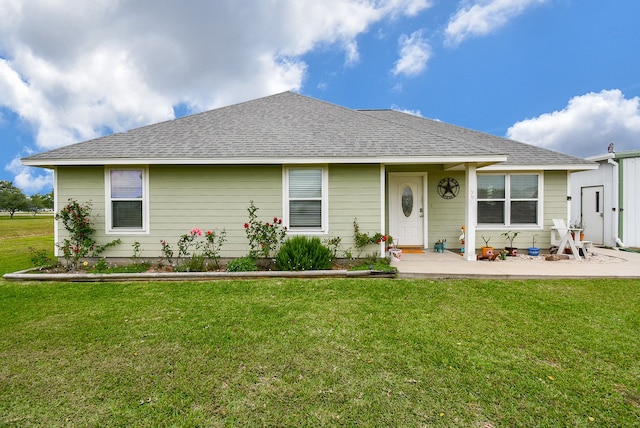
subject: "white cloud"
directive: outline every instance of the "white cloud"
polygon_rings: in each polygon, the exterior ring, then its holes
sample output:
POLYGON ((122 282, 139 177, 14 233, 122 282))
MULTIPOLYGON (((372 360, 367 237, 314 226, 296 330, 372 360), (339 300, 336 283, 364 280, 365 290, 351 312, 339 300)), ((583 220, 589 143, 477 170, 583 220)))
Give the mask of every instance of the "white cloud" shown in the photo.
POLYGON ((445 31, 447 45, 456 46, 468 37, 486 35, 494 31, 504 25, 510 20, 524 12, 527 8, 543 3, 548 0, 478 0, 469 5, 467 1, 464 7, 460 8, 454 16, 450 20, 445 31))
POLYGON ((192 1, 187 8, 179 3, 144 0, 128 2, 70 0, 55 2, 44 0, 4 0, 0 9, 0 77, 0 104, 16 112, 36 130, 38 147, 47 149, 100 135, 105 128, 116 131, 171 118, 174 105, 185 104, 194 112, 280 91, 300 89, 307 66, 297 58, 319 45, 336 44, 345 50, 347 65, 359 60, 357 37, 377 21, 397 15, 412 15, 429 6, 427 0, 330 0, 319 2, 300 2, 296 0, 227 2, 192 1))
POLYGON ((590 93, 572 98, 564 109, 518 122, 508 129, 507 134, 509 138, 577 156, 584 157, 606 153, 608 144, 613 141, 617 151, 637 149, 640 141, 640 97, 626 98, 620 90, 604 90, 598 93, 590 93))
POLYGON ((401 108, 394 104, 391 106, 391 110, 392 110, 412 115, 420 117, 424 117, 423 116, 420 110, 414 110, 401 108))
MULTIPOLYGON (((4 168, 14 174, 13 184, 22 190, 27 194, 31 194, 42 191, 44 189, 51 189, 53 178, 53 172, 45 169, 38 169, 26 167, 21 164, 19 155, 8 164, 4 168)), ((27 154, 32 154, 29 150, 27 154)))
POLYGON ((345 51, 345 66, 359 62, 357 36, 367 31, 374 23, 399 16, 412 16, 430 6, 430 0, 324 0, 319 2, 246 0, 242 2, 197 0, 189 1, 189 8, 179 2, 148 0, 121 2, 109 0, 62 0, 54 2, 47 0, 1 0, 0 5, 0 105, 14 112, 33 129, 38 149, 48 149, 99 136, 109 131, 119 131, 172 118, 174 105, 182 105, 195 112, 287 90, 299 90, 305 77, 306 65, 299 57, 318 47, 337 46, 345 51))
POLYGON ((394 75, 398 75, 402 74, 408 76, 414 76, 421 73, 426 67, 428 61, 431 55, 431 49, 429 44, 423 37, 422 31, 415 31, 410 36, 404 35, 401 36, 399 41, 400 47, 400 57, 396 63, 392 71, 394 75))

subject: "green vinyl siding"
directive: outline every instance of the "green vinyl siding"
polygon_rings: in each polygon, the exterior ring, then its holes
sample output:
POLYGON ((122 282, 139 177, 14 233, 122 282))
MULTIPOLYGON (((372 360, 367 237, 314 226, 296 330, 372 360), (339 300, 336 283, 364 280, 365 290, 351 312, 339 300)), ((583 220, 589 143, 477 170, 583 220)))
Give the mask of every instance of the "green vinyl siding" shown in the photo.
MULTIPOLYGON (((118 238, 123 242, 103 254, 108 257, 130 258, 134 241, 141 243, 142 257, 155 258, 161 256, 161 240, 167 241, 177 254, 177 242, 180 236, 187 233, 194 227, 217 232, 226 230, 227 238, 222 250, 222 257, 238 257, 248 254, 249 248, 243 224, 249 219, 247 210, 252 200, 258 209, 259 220, 266 221, 283 216, 283 166, 201 166, 153 165, 148 167, 149 181, 149 233, 134 235, 105 234, 104 214, 105 202, 105 167, 57 167, 56 172, 56 211, 60 210, 70 197, 82 203, 91 202, 96 242, 103 244, 118 238)), ((321 235, 321 240, 340 236, 344 250, 353 250, 353 222, 356 218, 362 232, 373 234, 380 231, 381 215, 380 165, 328 165, 328 233, 321 235)), ((460 228, 464 223, 465 199, 467 190, 463 171, 444 171, 440 165, 426 165, 418 169, 418 174, 426 173, 426 207, 428 239, 425 245, 431 248, 436 240, 446 239, 450 249, 459 247, 460 228), (437 183, 444 177, 453 177, 460 183, 460 192, 455 199, 442 199, 437 192, 437 183)), ((544 230, 520 230, 515 242, 518 247, 524 249, 531 245, 531 237, 536 234, 539 248, 548 248, 552 218, 567 218, 567 171, 562 171, 544 172, 543 200, 544 230)), ((479 231, 475 239, 479 247, 482 243, 481 234, 492 237, 491 244, 499 248, 505 244, 501 229, 479 231)), ((58 227, 58 242, 65 237, 66 231, 58 227)), ((387 173, 407 170, 387 168, 387 173)))
MULTIPOLYGON (((545 202, 544 209, 544 232, 540 231, 537 237, 538 241, 536 245, 541 248, 546 249, 550 248, 550 229, 553 225, 553 219, 567 219, 568 215, 568 205, 567 196, 569 195, 568 184, 568 171, 546 171, 544 174, 544 198, 545 202)), ((530 246, 531 240, 525 241, 528 243, 527 247, 530 246)))
POLYGON ((429 173, 427 177, 427 184, 428 189, 427 194, 428 200, 427 204, 428 226, 428 242, 424 244, 428 248, 433 248, 436 241, 446 239, 448 248, 459 248, 460 244, 459 237, 461 232, 461 228, 465 223, 465 218, 466 196, 467 189, 464 172, 445 172, 441 170, 440 171, 429 173), (453 178, 458 182, 460 187, 458 195, 454 198, 450 199, 444 199, 438 193, 438 183, 445 178, 453 178))
MULTIPOLYGON (((105 234, 104 215, 104 167, 89 167, 83 168, 61 167, 57 173, 59 202, 58 210, 69 197, 82 202, 92 201, 96 241, 101 244, 120 238, 121 244, 106 251, 103 256, 123 258, 132 257, 134 241, 141 243, 141 258, 161 256, 161 240, 167 241, 177 254, 177 242, 180 236, 187 233, 194 227, 217 232, 226 230, 227 238, 222 251, 224 257, 239 257, 247 254, 249 250, 248 243, 243 225, 249 219, 247 210, 252 200, 258 209, 259 220, 266 221, 283 216, 282 166, 149 166, 149 233, 136 235, 105 234)), ((362 230, 373 233, 380 231, 380 169, 378 165, 329 166, 328 202, 329 206, 329 233, 320 238, 341 237, 346 250, 353 246, 353 219, 357 218, 362 230)))
POLYGON ((536 236, 536 246, 545 250, 550 247, 550 229, 553 225, 552 219, 557 218, 567 219, 567 171, 543 171, 545 172, 532 171, 532 173, 538 173, 542 174, 543 182, 543 188, 540 200, 539 202, 543 204, 543 217, 541 220, 542 229, 538 228, 530 229, 506 228, 484 229, 476 233, 476 244, 477 248, 481 247, 484 243, 482 239, 482 235, 490 239, 489 245, 499 249, 508 246, 508 240, 501 234, 507 231, 519 232, 513 243, 514 247, 518 248, 520 254, 527 254, 526 249, 532 246, 532 241, 535 234, 536 236))
MULTIPOLYGON (((100 243, 106 243, 114 238, 105 238, 104 207, 105 196, 104 193, 104 169, 101 167, 59 167, 55 169, 56 185, 55 193, 56 203, 54 209, 56 213, 69 203, 70 198, 84 205, 91 203, 93 220, 92 224, 96 232, 93 238, 100 243)), ((68 237, 68 233, 61 224, 56 226, 57 231, 56 244, 68 237)), ((58 254, 57 246, 56 248, 56 254, 58 254)), ((60 251, 59 255, 63 255, 60 251)))
POLYGON ((282 168, 278 166, 151 166, 150 171, 150 219, 153 255, 160 256, 160 240, 165 240, 176 248, 175 244, 181 235, 187 233, 194 227, 218 232, 226 229, 227 239, 222 249, 224 257, 235 257, 246 255, 249 249, 243 224, 248 221, 248 208, 252 200, 258 209, 257 214, 261 221, 271 221, 274 216, 282 218, 282 168))
MULTIPOLYGON (((354 249, 353 240, 354 231, 353 223, 356 218, 362 232, 373 234, 377 232, 385 232, 380 230, 381 214, 380 165, 330 165, 329 170, 329 233, 328 238, 340 237, 345 250, 354 249)), ((372 246, 371 251, 376 251, 372 246)))

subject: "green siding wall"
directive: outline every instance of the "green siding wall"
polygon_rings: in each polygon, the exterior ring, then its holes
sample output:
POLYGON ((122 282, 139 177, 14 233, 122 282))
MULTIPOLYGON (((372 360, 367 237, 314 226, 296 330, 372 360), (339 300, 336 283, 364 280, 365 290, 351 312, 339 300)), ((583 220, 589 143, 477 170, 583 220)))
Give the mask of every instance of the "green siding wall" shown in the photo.
MULTIPOLYGON (((345 250, 351 249, 352 254, 357 254, 353 245, 354 230, 352 225, 356 218, 361 232, 373 234, 380 231, 381 217, 380 167, 376 165, 338 165, 329 167, 329 237, 340 237, 345 250)), ((369 253, 378 250, 374 245, 365 251, 369 253)))
MULTIPOLYGON (((96 241, 102 244, 119 238, 123 243, 103 253, 108 257, 132 257, 132 243, 141 242, 142 257, 161 257, 161 240, 166 240, 177 251, 176 243, 181 235, 187 233, 194 227, 219 232, 226 229, 227 240, 223 247, 223 257, 238 257, 248 254, 249 248, 243 224, 249 219, 247 210, 252 200, 258 209, 258 218, 264 221, 283 216, 282 166, 150 166, 148 170, 149 176, 149 234, 105 234, 104 213, 104 167, 62 167, 57 170, 58 194, 57 212, 71 198, 83 203, 92 202, 96 241)), ((320 238, 341 237, 345 250, 353 246, 353 219, 357 218, 362 230, 374 233, 380 229, 380 193, 379 166, 364 165, 346 166, 329 166, 329 186, 328 190, 329 210, 329 233, 320 238)), ((66 231, 61 227, 59 239, 64 239, 66 231)))
POLYGON ((428 175, 428 216, 429 238, 426 246, 432 249, 436 241, 446 239, 447 244, 447 248, 459 248, 460 244, 459 237, 461 232, 461 228, 465 223, 465 208, 467 187, 465 181, 465 176, 464 172, 451 172, 437 171, 428 175), (448 177, 453 178, 457 180, 460 186, 460 190, 457 196, 452 199, 444 199, 439 195, 437 190, 438 184, 442 179, 448 177))
MULTIPOLYGON (((104 167, 61 167, 56 170, 57 187, 57 211, 63 207, 69 198, 92 203, 96 238, 99 243, 105 243, 120 237, 123 243, 103 254, 110 257, 131 257, 133 241, 142 243, 142 257, 160 257, 160 240, 167 240, 175 249, 178 238, 194 227, 218 232, 225 229, 227 233, 227 241, 223 247, 223 257, 238 257, 247 254, 249 249, 243 225, 248 219, 247 209, 252 199, 258 209, 259 219, 269 222, 274 216, 282 217, 282 166, 149 166, 149 188, 150 230, 148 234, 123 235, 105 234, 104 216, 104 167)), ((361 230, 372 234, 380 231, 380 167, 376 165, 330 165, 328 169, 329 233, 320 238, 341 237, 343 248, 355 254, 353 246, 353 222, 356 218, 361 230)), ((429 165, 415 168, 388 168, 387 172, 415 171, 427 174, 427 189, 428 242, 424 244, 431 249, 436 240, 446 239, 450 249, 459 247, 460 228, 464 223, 466 185, 463 172, 445 172, 440 165, 429 165), (443 200, 437 193, 437 183, 444 177, 454 177, 460 183, 460 193, 455 199, 443 200)), ((538 247, 549 248, 549 231, 553 218, 567 218, 567 172, 559 171, 544 173, 544 230, 518 230, 519 234, 514 244, 523 250, 531 245, 531 237, 536 233, 538 247)), ((482 245, 481 235, 491 236, 491 244, 498 248, 505 246, 504 229, 478 231, 476 239, 478 248, 482 245)), ((66 230, 59 228, 59 239, 65 238, 66 230)), ((367 252, 377 251, 373 245, 367 252)))
POLYGON ((491 238, 490 245, 496 248, 503 248, 508 246, 508 241, 501 234, 508 230, 517 231, 518 235, 514 241, 514 247, 518 248, 520 254, 527 254, 526 249, 532 245, 533 236, 536 235, 536 246, 546 250, 550 247, 550 229, 553 225, 552 219, 557 218, 561 218, 566 219, 568 206, 567 203, 567 171, 544 171, 543 176, 543 230, 519 229, 515 228, 511 229, 502 228, 496 229, 479 231, 476 236, 476 242, 477 248, 483 245, 482 235, 491 238))

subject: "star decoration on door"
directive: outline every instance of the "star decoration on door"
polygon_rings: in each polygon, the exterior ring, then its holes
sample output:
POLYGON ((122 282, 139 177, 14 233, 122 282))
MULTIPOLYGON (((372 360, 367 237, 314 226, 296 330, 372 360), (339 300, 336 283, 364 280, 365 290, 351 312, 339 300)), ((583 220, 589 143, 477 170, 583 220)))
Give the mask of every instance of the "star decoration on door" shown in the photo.
POLYGON ((458 195, 459 191, 459 183, 453 178, 443 178, 438 184, 438 194, 444 199, 453 199, 458 195))

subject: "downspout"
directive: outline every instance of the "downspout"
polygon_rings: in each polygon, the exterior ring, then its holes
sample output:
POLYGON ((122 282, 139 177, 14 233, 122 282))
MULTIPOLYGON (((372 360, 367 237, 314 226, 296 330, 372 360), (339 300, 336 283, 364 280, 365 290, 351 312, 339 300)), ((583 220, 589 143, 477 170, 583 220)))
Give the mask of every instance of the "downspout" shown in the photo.
POLYGON ((627 247, 622 241, 619 236, 619 218, 620 214, 619 203, 620 188, 619 167, 619 163, 612 159, 607 159, 608 163, 613 167, 612 173, 613 193, 612 191, 613 201, 613 208, 614 212, 612 226, 612 230, 615 241, 616 244, 622 248, 627 247))

